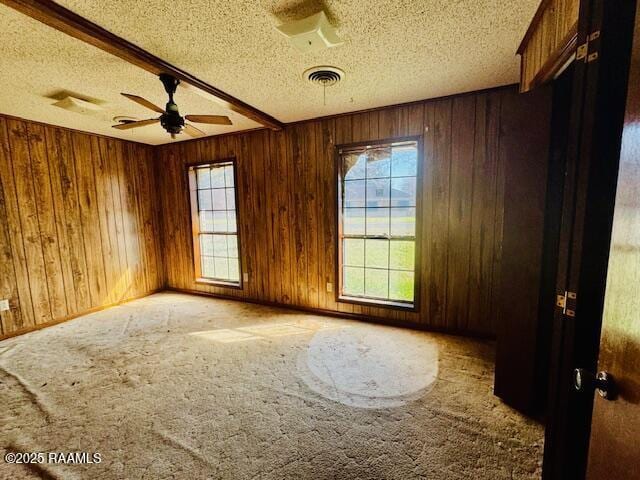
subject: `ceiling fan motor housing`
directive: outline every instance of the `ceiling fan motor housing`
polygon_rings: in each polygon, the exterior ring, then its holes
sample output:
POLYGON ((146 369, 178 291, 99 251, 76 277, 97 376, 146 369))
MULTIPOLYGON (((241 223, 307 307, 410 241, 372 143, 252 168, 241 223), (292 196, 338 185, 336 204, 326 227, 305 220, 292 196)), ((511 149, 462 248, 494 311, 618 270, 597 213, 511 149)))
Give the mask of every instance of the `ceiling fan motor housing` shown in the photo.
POLYGON ((167 113, 163 114, 160 118, 161 124, 164 129, 169 133, 173 134, 177 134, 181 132, 184 127, 185 123, 184 118, 178 113, 177 106, 174 110, 167 108, 167 113))

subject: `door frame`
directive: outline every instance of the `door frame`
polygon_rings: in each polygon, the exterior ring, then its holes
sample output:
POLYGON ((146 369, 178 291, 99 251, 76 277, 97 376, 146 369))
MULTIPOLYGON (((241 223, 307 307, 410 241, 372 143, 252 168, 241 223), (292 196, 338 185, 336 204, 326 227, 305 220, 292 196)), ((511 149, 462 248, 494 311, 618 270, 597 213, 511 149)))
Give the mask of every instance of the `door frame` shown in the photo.
POLYGON ((593 394, 578 393, 572 386, 573 369, 580 368, 595 371, 597 364, 607 270, 627 88, 636 0, 581 0, 578 27, 578 45, 588 44, 585 56, 575 59, 570 126, 562 214, 556 290, 558 300, 553 319, 549 382, 549 396, 543 472, 543 480, 572 480, 585 478, 593 401, 593 394))

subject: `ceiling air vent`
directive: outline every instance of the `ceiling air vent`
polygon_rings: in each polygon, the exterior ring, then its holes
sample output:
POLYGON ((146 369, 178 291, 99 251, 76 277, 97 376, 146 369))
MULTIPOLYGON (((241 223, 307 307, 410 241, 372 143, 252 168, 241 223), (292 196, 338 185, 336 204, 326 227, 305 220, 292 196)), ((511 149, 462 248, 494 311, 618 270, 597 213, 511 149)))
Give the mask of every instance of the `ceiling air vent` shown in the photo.
POLYGON ((344 77, 344 72, 339 68, 328 66, 317 66, 309 69, 304 72, 303 77, 306 80, 316 85, 327 87, 332 86, 340 82, 344 77))

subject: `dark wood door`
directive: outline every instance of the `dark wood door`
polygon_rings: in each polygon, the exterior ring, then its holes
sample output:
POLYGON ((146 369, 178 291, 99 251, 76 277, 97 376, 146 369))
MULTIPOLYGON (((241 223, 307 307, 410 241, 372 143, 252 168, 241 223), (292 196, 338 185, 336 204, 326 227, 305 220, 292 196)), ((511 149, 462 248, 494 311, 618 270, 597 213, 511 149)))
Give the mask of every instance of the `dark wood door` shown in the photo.
POLYGON ((638 479, 640 467, 640 8, 636 12, 634 39, 622 143, 605 300, 604 312, 598 369, 609 372, 613 377, 619 394, 612 401, 595 395, 589 453, 588 480, 610 479, 623 480, 638 479))
POLYGON ((568 143, 556 286, 557 306, 553 321, 550 366, 549 403, 545 438, 543 480, 584 480, 586 472, 593 403, 593 391, 574 389, 574 368, 595 373, 597 366, 616 191, 636 4, 636 0, 581 0, 578 30, 578 43, 585 54, 577 57, 575 63, 571 116, 568 143))

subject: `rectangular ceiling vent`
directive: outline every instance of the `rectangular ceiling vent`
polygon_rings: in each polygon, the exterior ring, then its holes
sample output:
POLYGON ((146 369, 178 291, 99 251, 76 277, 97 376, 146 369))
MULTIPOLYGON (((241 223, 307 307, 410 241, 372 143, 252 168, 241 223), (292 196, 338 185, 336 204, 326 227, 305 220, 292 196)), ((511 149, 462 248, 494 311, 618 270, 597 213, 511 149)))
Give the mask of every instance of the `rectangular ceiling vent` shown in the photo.
POLYGON ((296 48, 303 53, 312 52, 341 45, 344 43, 337 34, 333 26, 330 24, 324 11, 320 11, 312 16, 299 20, 283 24, 277 27, 277 30, 289 39, 290 43, 296 48))
POLYGON ((103 110, 102 106, 71 96, 67 96, 52 104, 53 105, 66 110, 85 115, 92 114, 99 112, 103 110))

